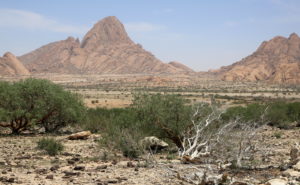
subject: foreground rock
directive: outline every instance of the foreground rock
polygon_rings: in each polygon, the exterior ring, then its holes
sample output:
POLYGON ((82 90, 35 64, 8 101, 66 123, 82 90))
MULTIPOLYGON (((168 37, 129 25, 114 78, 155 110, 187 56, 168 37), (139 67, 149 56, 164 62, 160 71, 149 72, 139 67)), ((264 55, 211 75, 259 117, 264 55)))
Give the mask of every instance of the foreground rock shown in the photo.
POLYGON ((75 133, 69 136, 68 137, 69 140, 78 140, 87 139, 90 135, 91 137, 91 132, 89 131, 83 131, 81 132, 75 133))
POLYGON ((285 180, 281 179, 274 179, 270 180, 265 184, 270 185, 286 185, 289 183, 285 180))
POLYGON ((141 141, 142 146, 146 149, 150 149, 154 151, 159 151, 168 147, 169 146, 168 143, 165 142, 161 140, 154 136, 149 136, 151 137, 146 137, 142 140, 141 141))

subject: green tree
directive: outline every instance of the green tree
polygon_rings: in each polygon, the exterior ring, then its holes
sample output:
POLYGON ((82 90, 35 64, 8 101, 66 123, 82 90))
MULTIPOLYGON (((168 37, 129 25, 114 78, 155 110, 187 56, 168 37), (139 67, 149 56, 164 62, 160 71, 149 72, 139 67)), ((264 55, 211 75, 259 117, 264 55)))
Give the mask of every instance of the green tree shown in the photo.
POLYGON ((177 95, 163 95, 159 94, 153 95, 147 95, 135 95, 134 99, 133 106, 137 113, 137 120, 142 124, 141 128, 149 135, 154 135, 161 138, 165 138, 171 140, 177 147, 182 148, 183 131, 191 124, 191 117, 192 107, 187 105, 187 100, 177 95))
POLYGON ((34 125, 38 125, 44 127, 47 132, 52 132, 66 125, 79 122, 84 115, 85 109, 80 98, 76 95, 64 90, 61 86, 55 84, 47 80, 28 78, 30 79, 22 80, 14 83, 0 82, 0 119, 1 123, 0 126, 9 127, 12 131, 12 133, 17 134, 34 125))

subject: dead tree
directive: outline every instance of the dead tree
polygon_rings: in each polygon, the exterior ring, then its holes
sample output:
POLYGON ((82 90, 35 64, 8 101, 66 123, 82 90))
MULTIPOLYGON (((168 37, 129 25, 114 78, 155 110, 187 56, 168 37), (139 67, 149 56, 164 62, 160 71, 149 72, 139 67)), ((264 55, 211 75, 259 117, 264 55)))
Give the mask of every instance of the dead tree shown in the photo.
POLYGON ((220 119, 221 113, 212 107, 209 108, 210 113, 206 113, 208 109, 206 104, 201 104, 195 109, 195 113, 192 116, 191 122, 192 123, 189 129, 183 134, 184 136, 182 143, 182 148, 179 149, 179 156, 181 157, 188 156, 192 160, 198 158, 202 156, 206 156, 210 154, 210 145, 212 138, 216 136, 223 129, 214 129, 220 119))
POLYGON ((223 111, 218 110, 212 106, 210 107, 210 111, 211 112, 207 113, 207 106, 205 104, 201 104, 196 108, 191 120, 192 124, 190 128, 183 134, 184 136, 182 143, 182 147, 179 151, 179 156, 183 158, 192 161, 198 158, 206 156, 213 156, 225 163, 228 159, 236 162, 237 167, 242 167, 242 160, 247 154, 251 154, 256 150, 255 144, 253 141, 261 127, 263 122, 265 113, 267 109, 263 113, 259 122, 251 121, 245 121, 238 117, 224 123, 224 122, 221 118, 223 111), (203 113, 204 110, 206 113, 203 113))

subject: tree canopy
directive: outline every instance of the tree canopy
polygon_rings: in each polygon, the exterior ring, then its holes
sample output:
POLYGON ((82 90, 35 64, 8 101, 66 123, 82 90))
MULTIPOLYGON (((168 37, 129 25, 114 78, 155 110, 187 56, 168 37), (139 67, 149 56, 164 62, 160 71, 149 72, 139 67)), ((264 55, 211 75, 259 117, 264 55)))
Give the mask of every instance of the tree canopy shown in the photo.
POLYGON ((82 119, 85 112, 85 109, 81 99, 76 95, 63 89, 62 87, 47 80, 39 79, 30 78, 13 83, 5 82, 0 82, 0 126, 5 127, 9 127, 13 133, 19 133, 35 125, 44 127, 47 132, 52 132, 68 124, 78 123, 82 119))

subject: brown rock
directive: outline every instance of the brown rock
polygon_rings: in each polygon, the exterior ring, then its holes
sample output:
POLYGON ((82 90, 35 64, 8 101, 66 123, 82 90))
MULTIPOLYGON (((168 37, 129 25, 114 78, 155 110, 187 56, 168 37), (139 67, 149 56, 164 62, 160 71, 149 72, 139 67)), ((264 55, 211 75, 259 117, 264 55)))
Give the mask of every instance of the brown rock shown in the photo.
POLYGON ((273 179, 269 180, 266 184, 267 185, 287 185, 288 182, 286 180, 280 179, 273 179))
POLYGON ((136 166, 131 162, 133 161, 128 161, 127 163, 127 167, 132 168, 136 166))
POLYGON ((4 54, 3 57, 0 57, 0 75, 30 75, 29 71, 25 68, 23 64, 12 54, 12 53, 8 52, 4 54))
POLYGON ((194 71, 190 68, 185 65, 182 64, 182 63, 174 61, 170 62, 169 61, 169 65, 173 65, 172 66, 187 72, 188 73, 193 73, 196 71, 194 71))
POLYGON ((85 170, 85 166, 75 166, 74 169, 76 171, 84 171, 85 170))
POLYGON ((300 161, 296 163, 293 167, 293 169, 298 170, 296 171, 300 171, 300 161))
POLYGON ((69 136, 68 137, 69 140, 74 140, 83 139, 87 139, 91 134, 91 132, 89 131, 83 131, 81 132, 75 133, 69 136))
POLYGON ((54 176, 52 175, 48 175, 47 174, 46 179, 54 179, 54 176))
POLYGON ((192 71, 185 66, 176 63, 168 64, 163 63, 152 54, 142 48, 140 44, 135 44, 128 36, 123 25, 116 17, 111 16, 103 19, 96 23, 93 27, 84 37, 81 43, 77 40, 71 37, 65 40, 51 43, 22 56, 19 58, 32 73, 48 73, 89 74, 122 74, 145 73, 168 73, 172 74, 177 73, 184 73, 192 71))
POLYGON ((97 166, 96 169, 97 170, 107 169, 107 165, 99 165, 101 166, 97 166))
POLYGON ((265 81, 273 83, 286 83, 293 84, 300 83, 300 39, 297 34, 293 33, 287 38, 278 36, 268 41, 263 42, 260 46, 254 53, 238 62, 235 63, 229 66, 223 67, 216 72, 220 75, 223 80, 228 81, 249 81, 253 82, 260 81, 265 81))
POLYGON ((295 147, 293 147, 290 152, 290 159, 292 164, 294 164, 298 162, 298 160, 299 150, 295 147))

